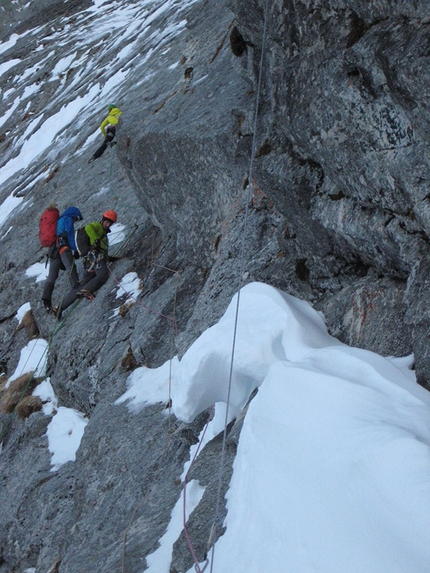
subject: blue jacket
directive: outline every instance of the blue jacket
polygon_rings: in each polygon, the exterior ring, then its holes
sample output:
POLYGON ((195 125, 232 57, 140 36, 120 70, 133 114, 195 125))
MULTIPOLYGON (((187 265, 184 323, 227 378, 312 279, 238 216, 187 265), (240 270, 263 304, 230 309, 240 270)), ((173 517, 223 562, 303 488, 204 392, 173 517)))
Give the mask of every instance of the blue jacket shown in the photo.
POLYGON ((74 223, 74 219, 81 220, 83 219, 82 215, 79 209, 75 207, 68 207, 64 212, 59 219, 57 225, 56 233, 60 240, 60 246, 62 242, 64 245, 68 244, 74 252, 77 250, 75 240, 74 223))

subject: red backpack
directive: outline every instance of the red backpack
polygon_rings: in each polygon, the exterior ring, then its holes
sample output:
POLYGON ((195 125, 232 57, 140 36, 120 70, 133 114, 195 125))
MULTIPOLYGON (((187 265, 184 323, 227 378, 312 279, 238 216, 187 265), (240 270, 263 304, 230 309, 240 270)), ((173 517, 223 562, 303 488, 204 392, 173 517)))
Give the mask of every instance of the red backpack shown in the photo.
POLYGON ((40 218, 39 229, 39 237, 42 247, 50 247, 56 240, 56 233, 57 223, 60 216, 60 212, 54 205, 50 205, 43 213, 40 218))

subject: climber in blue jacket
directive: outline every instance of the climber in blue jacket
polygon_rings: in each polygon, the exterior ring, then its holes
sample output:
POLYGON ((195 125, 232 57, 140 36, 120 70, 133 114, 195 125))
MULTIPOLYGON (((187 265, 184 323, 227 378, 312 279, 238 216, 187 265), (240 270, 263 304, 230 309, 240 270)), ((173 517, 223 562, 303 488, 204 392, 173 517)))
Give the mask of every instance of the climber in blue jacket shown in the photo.
POLYGON ((74 223, 83 219, 82 215, 79 209, 75 207, 70 207, 64 211, 57 223, 56 234, 57 237, 56 242, 50 250, 49 254, 50 262, 48 276, 46 280, 42 296, 42 301, 46 311, 50 312, 52 308, 52 293, 60 270, 67 270, 69 281, 73 289, 79 282, 79 278, 75 263, 75 259, 79 258, 79 254, 75 242, 75 236, 74 223))

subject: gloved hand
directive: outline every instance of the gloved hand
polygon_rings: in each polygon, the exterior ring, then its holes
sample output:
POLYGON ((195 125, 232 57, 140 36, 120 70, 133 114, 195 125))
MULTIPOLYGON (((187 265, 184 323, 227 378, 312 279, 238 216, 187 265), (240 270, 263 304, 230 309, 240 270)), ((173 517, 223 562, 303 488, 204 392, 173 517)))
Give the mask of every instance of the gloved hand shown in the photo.
POLYGON ((73 255, 75 260, 79 259, 80 257, 79 253, 78 251, 74 251, 73 255))

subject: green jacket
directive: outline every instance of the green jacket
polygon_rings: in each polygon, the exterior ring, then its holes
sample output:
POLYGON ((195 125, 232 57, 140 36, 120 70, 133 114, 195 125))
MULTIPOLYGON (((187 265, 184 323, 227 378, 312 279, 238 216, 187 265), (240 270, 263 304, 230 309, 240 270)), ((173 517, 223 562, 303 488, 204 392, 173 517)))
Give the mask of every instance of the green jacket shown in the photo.
POLYGON ((107 234, 100 222, 93 222, 85 226, 85 230, 90 239, 90 243, 93 248, 94 244, 97 247, 107 255, 108 253, 108 239, 107 234))

